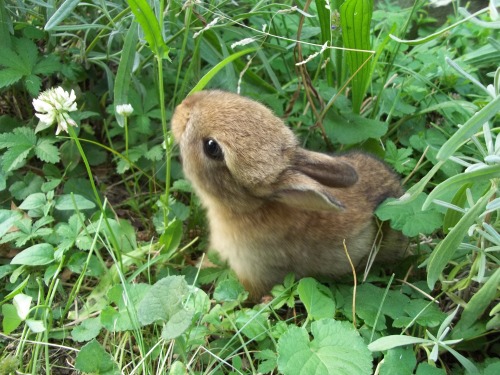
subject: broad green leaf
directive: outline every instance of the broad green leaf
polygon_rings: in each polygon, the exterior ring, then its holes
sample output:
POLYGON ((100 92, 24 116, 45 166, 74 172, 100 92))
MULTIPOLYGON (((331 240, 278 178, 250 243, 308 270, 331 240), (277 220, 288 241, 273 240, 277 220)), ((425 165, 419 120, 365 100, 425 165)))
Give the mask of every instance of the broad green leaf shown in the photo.
POLYGON ((370 27, 373 9, 373 0, 347 0, 340 6, 340 15, 344 47, 350 49, 345 51, 346 61, 352 77, 352 102, 353 112, 359 114, 362 103, 370 80, 371 66, 371 59, 374 53, 371 51, 371 43, 370 39, 371 27, 370 27))
POLYGON ((13 46, 18 55, 21 59, 23 63, 23 67, 25 70, 25 75, 31 74, 34 67, 38 58, 38 49, 36 45, 32 40, 25 38, 15 39, 13 46))
POLYGON ((416 375, 446 375, 446 371, 442 369, 436 367, 426 362, 423 362, 419 364, 417 368, 416 375))
POLYGON ((246 291, 241 284, 237 280, 233 279, 227 279, 218 283, 214 291, 213 297, 216 301, 221 302, 227 302, 241 300, 242 294, 246 291))
POLYGON ((24 321, 28 316, 29 313, 32 300, 32 297, 24 294, 20 293, 13 297, 13 304, 16 309, 18 315, 20 319, 24 321))
POLYGON ((53 262, 54 258, 54 250, 53 246, 47 243, 43 243, 34 245, 22 251, 18 254, 12 259, 11 264, 15 264, 32 266, 36 266, 45 265, 53 262))
POLYGON ((379 121, 363 117, 354 113, 345 112, 338 116, 332 113, 326 117, 324 122, 325 130, 329 138, 337 141, 342 144, 354 144, 362 142, 370 138, 379 138, 387 132, 388 126, 387 124, 379 121))
POLYGON ((22 217, 21 213, 17 211, 7 210, 0 209, 0 238, 4 236, 13 226, 16 221, 21 219, 22 217))
POLYGON ((184 309, 180 309, 170 316, 170 317, 164 326, 161 335, 162 339, 169 340, 176 338, 184 333, 191 325, 194 314, 193 310, 184 309))
MULTIPOLYGON (((183 276, 168 276, 155 283, 149 290, 139 304, 138 311, 139 322, 144 325, 150 324, 159 321, 167 321, 176 313, 184 309, 182 302, 188 296, 188 286, 183 276)), ((175 319, 182 320, 179 315, 175 319)))
POLYGON ((2 160, 2 166, 3 170, 7 172, 12 171, 18 169, 23 166, 33 146, 26 147, 26 145, 17 145, 19 146, 14 146, 8 149, 4 154, 2 160))
POLYGON ((22 321, 17 312, 16 308, 11 304, 3 304, 2 307, 2 313, 3 317, 2 324, 2 332, 8 335, 12 332, 19 327, 22 321))
POLYGON ((314 278, 304 278, 299 281, 298 288, 299 298, 304 304, 308 313, 309 319, 318 320, 325 318, 333 318, 335 313, 335 302, 328 288, 319 283, 314 278))
POLYGON ((32 74, 29 75, 24 78, 24 83, 26 88, 28 92, 32 97, 36 97, 39 94, 42 83, 42 79, 36 75, 32 74))
POLYGON ((168 56, 169 49, 163 39, 160 25, 152 9, 146 0, 127 0, 127 1, 137 21, 141 25, 145 38, 148 43, 151 50, 157 57, 164 59, 169 59, 168 56))
POLYGON ((51 54, 46 56, 39 59, 32 71, 33 74, 42 75, 49 75, 57 72, 61 70, 62 66, 57 55, 51 54))
POLYGON ((411 237, 416 236, 421 233, 424 234, 429 234, 442 225, 442 214, 434 209, 423 211, 422 206, 427 197, 424 193, 421 193, 414 199, 399 205, 391 205, 391 203, 397 199, 390 199, 379 206, 375 213, 381 220, 385 221, 390 220, 392 228, 402 231, 407 236, 411 237))
POLYGON ((78 0, 65 0, 61 5, 50 18, 45 25, 44 29, 47 31, 53 30, 71 14, 76 7, 81 2, 78 0))
POLYGON ((246 54, 248 54, 256 51, 255 47, 254 48, 246 49, 242 51, 237 52, 229 56, 220 62, 216 65, 202 77, 192 90, 189 92, 188 96, 196 92, 203 90, 203 89, 217 73, 229 63, 246 54))
POLYGON ((359 333, 347 322, 342 322, 331 319, 322 319, 311 324, 312 342, 306 329, 292 326, 280 338, 278 342, 278 365, 279 371, 286 375, 314 374, 319 375, 354 375, 372 374, 372 357, 359 333))
POLYGON ((98 336, 101 330, 102 326, 99 318, 87 318, 79 325, 72 330, 71 335, 72 339, 78 342, 90 341, 98 336))
POLYGON ((259 310, 250 309, 246 309, 237 312, 236 316, 235 323, 239 330, 248 338, 253 341, 254 340, 259 342, 267 338, 269 330, 270 323, 268 319, 269 315, 267 312, 259 310))
POLYGON ((455 226, 450 231, 446 237, 438 244, 431 254, 427 267, 427 282, 430 289, 432 290, 441 273, 445 267, 452 258, 466 234, 469 228, 477 219, 486 206, 489 200, 496 190, 491 188, 490 192, 479 199, 474 206, 469 209, 455 226))
POLYGON ((46 327, 43 321, 40 320, 28 319, 27 318, 26 323, 30 329, 33 333, 40 333, 45 331, 46 329, 46 327))
POLYGON ((76 357, 75 368, 80 372, 104 375, 120 375, 121 373, 116 363, 111 355, 105 351, 103 347, 94 339, 90 342, 81 348, 76 357))
POLYGON ((13 30, 12 23, 11 18, 10 20, 9 13, 5 5, 5 0, 0 0, 0 38, 5 48, 11 48, 11 30, 13 30))
POLYGON ((387 351, 387 352, 384 356, 384 362, 380 369, 380 375, 413 375, 413 369, 415 368, 417 361, 414 353, 411 347, 406 347, 404 348, 395 348, 387 351))
POLYGON ((96 207, 95 203, 82 196, 78 194, 66 194, 59 196, 56 200, 55 204, 55 208, 62 211, 67 210, 77 210, 92 209, 96 207))
POLYGON ((41 193, 35 193, 30 195, 23 201, 19 207, 20 209, 25 210, 29 210, 36 209, 42 207, 46 204, 47 200, 45 194, 41 193))

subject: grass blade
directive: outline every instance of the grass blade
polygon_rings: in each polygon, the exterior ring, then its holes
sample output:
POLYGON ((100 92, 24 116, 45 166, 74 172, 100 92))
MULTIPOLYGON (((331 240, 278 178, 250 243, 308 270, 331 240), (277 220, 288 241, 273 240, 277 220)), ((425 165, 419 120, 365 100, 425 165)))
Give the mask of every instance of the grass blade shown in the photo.
POLYGON ((64 21, 69 14, 73 11, 80 2, 80 0, 67 0, 61 4, 61 5, 56 11, 50 18, 47 22, 44 28, 47 31, 51 31, 63 21, 64 21))
POLYGON ((204 75, 196 85, 189 93, 188 96, 203 89, 217 73, 229 63, 246 54, 256 51, 256 48, 250 48, 233 54, 229 56, 220 62, 204 75))
POLYGON ((146 0, 127 0, 130 7, 137 20, 144 32, 144 36, 152 51, 156 56, 168 59, 168 55, 169 49, 164 42, 161 31, 160 25, 152 9, 146 0))

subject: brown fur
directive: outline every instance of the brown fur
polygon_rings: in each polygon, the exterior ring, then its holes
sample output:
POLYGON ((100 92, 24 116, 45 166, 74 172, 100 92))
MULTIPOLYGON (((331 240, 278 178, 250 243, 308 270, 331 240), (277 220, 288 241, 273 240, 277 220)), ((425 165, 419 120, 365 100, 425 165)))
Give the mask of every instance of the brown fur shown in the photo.
MULTIPOLYGON (((386 197, 398 197, 403 193, 398 178, 382 161, 362 153, 330 156, 300 148, 292 131, 266 107, 259 103, 235 94, 219 91, 202 91, 187 98, 177 107, 172 120, 172 131, 179 145, 186 177, 190 179, 207 212, 210 224, 211 244, 230 265, 254 298, 268 292, 273 285, 282 281, 287 273, 294 272, 297 277, 322 275, 336 277, 351 271, 343 246, 344 239, 354 266, 362 264, 369 254, 378 229, 373 218, 373 211, 386 197), (206 156, 203 149, 203 141, 208 138, 214 139, 223 150, 224 160, 214 160, 206 156)), ((379 259, 393 261, 402 255, 404 247, 401 235, 384 228, 384 239, 379 259)))

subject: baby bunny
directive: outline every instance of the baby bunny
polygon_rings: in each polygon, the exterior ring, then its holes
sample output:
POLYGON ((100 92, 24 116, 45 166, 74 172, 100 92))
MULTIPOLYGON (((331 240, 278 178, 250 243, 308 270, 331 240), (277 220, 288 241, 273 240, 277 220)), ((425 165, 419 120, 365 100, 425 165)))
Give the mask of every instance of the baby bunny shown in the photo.
POLYGON ((236 94, 216 90, 198 92, 188 97, 176 108, 172 121, 173 135, 180 148, 185 176, 189 179, 206 209, 210 225, 211 245, 229 264, 254 299, 269 291, 274 284, 282 282, 285 275, 292 272, 298 277, 313 276, 337 277, 352 271, 344 249, 343 240, 354 266, 360 266, 366 259, 378 234, 383 236, 378 260, 393 262, 404 252, 404 236, 385 227, 380 231, 373 215, 375 208, 387 197, 398 197, 403 193, 398 178, 384 163, 368 155, 355 152, 337 156, 331 156, 302 149, 292 131, 264 105, 236 94))

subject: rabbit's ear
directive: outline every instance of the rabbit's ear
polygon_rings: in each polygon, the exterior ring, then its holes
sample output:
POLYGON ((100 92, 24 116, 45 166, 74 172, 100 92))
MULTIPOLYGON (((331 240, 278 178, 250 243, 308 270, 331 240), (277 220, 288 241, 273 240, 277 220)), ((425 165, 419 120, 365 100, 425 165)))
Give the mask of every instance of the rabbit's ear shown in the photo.
POLYGON ((331 156, 324 154, 303 149, 298 149, 297 152, 294 163, 294 168, 315 180, 323 185, 336 188, 343 188, 352 186, 357 182, 358 178, 357 172, 351 165, 346 162, 341 160, 337 157, 331 156))
POLYGON ((328 188, 306 175, 296 170, 287 170, 281 177, 277 185, 273 195, 273 199, 291 206, 306 210, 341 210, 345 207, 331 193, 328 188))

